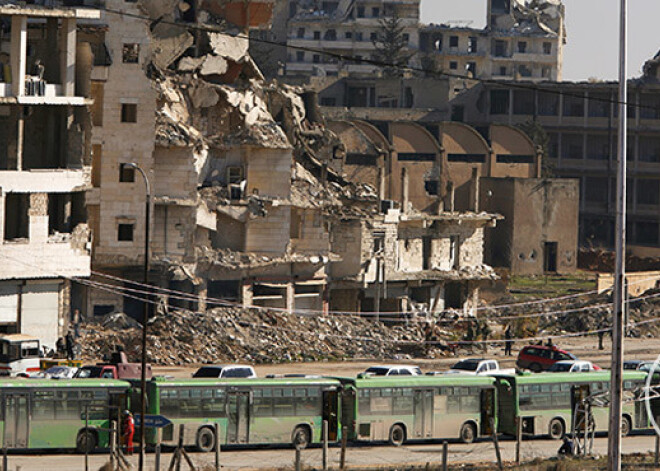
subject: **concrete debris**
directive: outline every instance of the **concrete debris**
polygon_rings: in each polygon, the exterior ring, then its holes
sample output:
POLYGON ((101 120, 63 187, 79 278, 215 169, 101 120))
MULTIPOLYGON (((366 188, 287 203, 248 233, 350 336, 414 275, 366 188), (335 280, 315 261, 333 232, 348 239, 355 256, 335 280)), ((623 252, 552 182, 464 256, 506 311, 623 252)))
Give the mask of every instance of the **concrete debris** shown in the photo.
POLYGON ((175 12, 179 4, 179 0, 140 0, 138 3, 139 8, 150 18, 155 20, 158 19, 166 19, 171 20, 175 19, 175 12))
POLYGON ((218 56, 211 55, 207 55, 202 65, 200 70, 200 74, 205 76, 216 75, 222 75, 226 73, 228 69, 228 65, 227 61, 223 58, 218 56))
POLYGON ((214 54, 237 63, 242 63, 247 58, 249 45, 249 41, 247 38, 230 36, 224 33, 208 33, 209 41, 214 54))
POLYGON ((140 324, 134 319, 130 317, 123 313, 115 313, 104 317, 101 322, 101 324, 104 329, 119 330, 123 330, 131 328, 139 328, 140 324))
POLYGON ((213 87, 202 81, 195 81, 188 90, 189 95, 194 108, 206 108, 214 106, 219 102, 219 96, 213 87))
POLYGON ((152 52, 151 61, 155 67, 162 70, 166 69, 190 47, 194 44, 194 38, 185 28, 169 24, 159 23, 153 28, 152 35, 152 52))
MULTIPOLYGON (((346 315, 305 317, 277 311, 216 308, 205 313, 171 312, 165 316, 158 316, 149 321, 148 355, 150 363, 160 365, 178 365, 231 362, 238 361, 256 364, 329 359, 337 360, 353 358, 395 359, 423 353, 423 334, 421 328, 411 329, 399 324, 391 327, 359 317, 346 315)), ((118 345, 122 346, 128 357, 140 356, 141 332, 140 328, 107 329, 102 326, 88 325, 83 327, 84 335, 80 342, 85 359, 96 359, 110 353, 118 345)))
POLYGON ((182 72, 194 72, 200 68, 205 61, 205 57, 196 58, 192 57, 183 57, 179 62, 178 66, 178 70, 182 72))
POLYGON ((198 264, 206 266, 231 270, 237 270, 247 268, 261 268, 294 263, 309 263, 313 265, 320 265, 341 260, 336 254, 311 254, 289 253, 279 256, 271 256, 246 252, 239 252, 227 249, 209 249, 201 246, 198 250, 198 264))

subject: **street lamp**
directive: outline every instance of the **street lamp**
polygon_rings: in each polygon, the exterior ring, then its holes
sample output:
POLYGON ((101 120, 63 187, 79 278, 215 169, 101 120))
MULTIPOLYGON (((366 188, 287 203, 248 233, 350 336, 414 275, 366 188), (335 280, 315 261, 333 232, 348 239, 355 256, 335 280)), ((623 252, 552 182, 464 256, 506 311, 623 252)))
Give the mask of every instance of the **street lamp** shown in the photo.
MULTIPOLYGON (((148 295, 145 294, 142 324, 141 367, 141 391, 140 395, 141 399, 139 451, 139 465, 138 469, 141 471, 144 469, 145 437, 146 393, 146 365, 147 327, 147 323, 149 315, 149 302, 148 295)), ((148 178, 144 170, 135 163, 124 163, 122 167, 136 169, 142 176, 144 181, 146 193, 145 220, 145 237, 143 278, 144 286, 148 285, 149 259, 150 225, 150 211, 151 189, 148 178)))

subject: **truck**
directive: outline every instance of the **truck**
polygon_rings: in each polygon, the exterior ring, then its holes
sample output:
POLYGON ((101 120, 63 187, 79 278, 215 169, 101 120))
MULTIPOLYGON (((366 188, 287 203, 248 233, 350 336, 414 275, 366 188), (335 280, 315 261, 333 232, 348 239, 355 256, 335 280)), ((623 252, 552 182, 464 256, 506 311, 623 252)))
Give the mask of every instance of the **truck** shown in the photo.
MULTIPOLYGON (((141 363, 129 363, 124 352, 114 352, 109 363, 99 363, 95 365, 86 365, 81 367, 76 373, 75 378, 96 378, 119 379, 141 379, 141 363)), ((146 378, 151 380, 152 374, 152 369, 150 364, 146 364, 146 378)))
POLYGON ((447 371, 443 374, 459 374, 478 375, 507 374, 515 374, 515 368, 505 369, 501 369, 497 360, 493 360, 481 358, 468 358, 460 361, 455 364, 447 371))

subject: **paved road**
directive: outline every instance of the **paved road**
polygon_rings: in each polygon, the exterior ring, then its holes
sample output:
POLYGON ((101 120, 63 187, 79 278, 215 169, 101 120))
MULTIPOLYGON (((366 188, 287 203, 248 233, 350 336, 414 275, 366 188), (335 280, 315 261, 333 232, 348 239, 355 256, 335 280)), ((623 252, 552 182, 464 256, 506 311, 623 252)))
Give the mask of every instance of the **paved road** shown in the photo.
MULTIPOLYGON (((420 445, 416 444, 395 448, 387 446, 364 446, 352 447, 347 450, 347 466, 417 464, 440 463, 442 458, 442 443, 433 443, 420 445)), ((222 451, 221 462, 224 470, 239 470, 279 468, 293 465, 295 451, 289 448, 222 451)), ((50 455, 9 455, 9 470, 20 466, 22 471, 37 471, 84 470, 84 456, 64 454, 50 455)), ((468 462, 494 462, 495 456, 493 444, 488 441, 481 441, 471 445, 449 443, 449 463, 468 462)), ((534 458, 555 456, 560 443, 556 441, 546 440, 530 440, 523 442, 521 449, 523 460, 530 460, 534 458)), ((623 453, 641 453, 654 450, 655 438, 651 435, 637 435, 623 439, 623 453)), ((303 463, 308 466, 321 467, 322 450, 316 447, 302 451, 303 463)), ((510 440, 501 440, 502 452, 504 461, 512 461, 515 457, 515 442, 510 440)), ((189 453, 197 467, 213 464, 213 454, 189 453)), ((90 470, 94 471, 101 467, 108 458, 104 455, 99 454, 90 456, 90 470)), ((607 438, 600 437, 594 441, 594 454, 605 455, 607 450, 607 438)), ((338 447, 332 447, 329 452, 330 466, 338 467, 340 451, 338 447)), ((166 469, 172 454, 167 453, 162 456, 160 469, 166 469)), ((154 455, 150 453, 147 457, 147 469, 154 470, 154 455)), ((137 457, 132 455, 131 460, 137 469, 137 457)))

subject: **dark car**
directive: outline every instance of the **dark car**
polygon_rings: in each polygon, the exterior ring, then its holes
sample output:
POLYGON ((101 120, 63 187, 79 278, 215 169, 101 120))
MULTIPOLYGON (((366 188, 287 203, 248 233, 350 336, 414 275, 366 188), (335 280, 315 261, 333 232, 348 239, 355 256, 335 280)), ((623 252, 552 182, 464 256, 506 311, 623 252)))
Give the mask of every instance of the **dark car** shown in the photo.
POLYGON ((578 360, 574 355, 555 346, 537 345, 529 345, 524 347, 520 350, 516 364, 519 369, 528 369, 534 372, 546 371, 549 367, 558 361, 571 360, 578 360))

